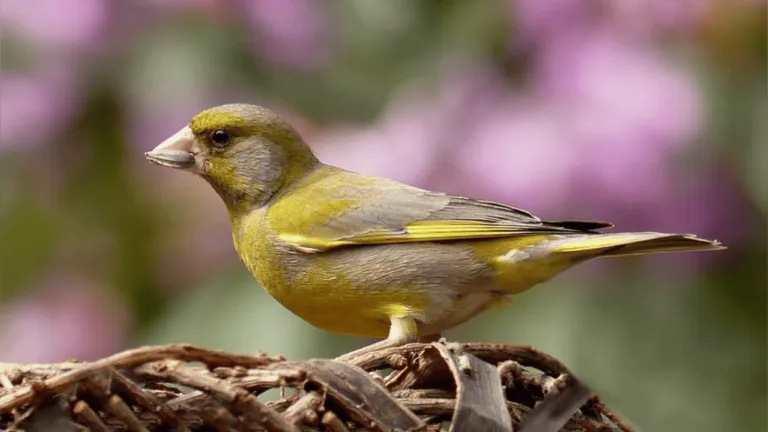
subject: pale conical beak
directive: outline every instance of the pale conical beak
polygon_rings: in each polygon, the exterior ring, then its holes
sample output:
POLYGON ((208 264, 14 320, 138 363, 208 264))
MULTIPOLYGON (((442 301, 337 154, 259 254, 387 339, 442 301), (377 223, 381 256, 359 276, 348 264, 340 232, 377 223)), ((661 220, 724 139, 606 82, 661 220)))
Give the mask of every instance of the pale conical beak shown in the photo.
POLYGON ((199 164, 195 154, 195 137, 188 125, 175 134, 165 140, 151 151, 145 153, 145 157, 150 161, 159 165, 172 168, 196 171, 200 164, 199 164))

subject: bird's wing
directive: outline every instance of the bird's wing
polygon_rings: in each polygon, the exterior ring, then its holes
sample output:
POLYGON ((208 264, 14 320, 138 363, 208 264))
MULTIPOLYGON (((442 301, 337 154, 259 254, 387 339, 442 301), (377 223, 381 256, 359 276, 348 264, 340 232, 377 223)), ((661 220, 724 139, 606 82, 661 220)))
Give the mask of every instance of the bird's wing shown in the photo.
POLYGON ((608 223, 579 221, 545 222, 526 211, 501 204, 427 191, 382 178, 364 176, 346 171, 336 170, 307 186, 294 190, 270 208, 268 217, 280 240, 302 252, 319 252, 343 246, 419 242, 457 241, 531 234, 548 234, 584 232, 612 226, 608 223))

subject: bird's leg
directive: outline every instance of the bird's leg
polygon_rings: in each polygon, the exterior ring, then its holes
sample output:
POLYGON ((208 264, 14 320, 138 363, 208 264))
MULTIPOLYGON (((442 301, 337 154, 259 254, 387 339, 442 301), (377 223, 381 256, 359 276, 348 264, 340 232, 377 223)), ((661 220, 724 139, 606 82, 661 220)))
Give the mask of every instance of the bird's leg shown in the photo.
POLYGON ((355 359, 383 349, 397 347, 417 340, 418 330, 417 325, 414 319, 410 317, 392 317, 389 334, 386 339, 366 346, 348 353, 336 358, 336 360, 355 363, 355 359))

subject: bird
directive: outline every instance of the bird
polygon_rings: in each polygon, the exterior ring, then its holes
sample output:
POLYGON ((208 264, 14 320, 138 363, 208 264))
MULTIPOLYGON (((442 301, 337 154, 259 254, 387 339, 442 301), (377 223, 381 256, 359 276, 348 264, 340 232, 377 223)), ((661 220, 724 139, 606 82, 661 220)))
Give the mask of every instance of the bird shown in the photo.
POLYGON ((438 336, 489 309, 505 305, 510 299, 580 263, 599 257, 618 257, 678 251, 708 251, 724 249, 722 243, 688 234, 649 232, 604 232, 612 223, 575 220, 545 221, 528 211, 500 203, 427 190, 385 178, 358 173, 321 162, 298 132, 275 112, 254 104, 229 104, 211 107, 195 115, 188 124, 144 155, 151 163, 192 173, 206 181, 221 198, 229 216, 234 246, 243 265, 270 295, 291 312, 316 327, 339 334, 383 339, 338 358, 351 359, 382 349, 438 336))

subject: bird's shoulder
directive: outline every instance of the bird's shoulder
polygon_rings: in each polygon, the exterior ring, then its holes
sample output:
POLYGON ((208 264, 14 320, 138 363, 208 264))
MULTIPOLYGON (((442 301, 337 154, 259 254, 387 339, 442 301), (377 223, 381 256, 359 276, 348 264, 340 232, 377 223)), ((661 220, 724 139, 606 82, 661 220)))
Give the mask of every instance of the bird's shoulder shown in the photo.
POLYGON ((450 200, 447 196, 411 186, 389 179, 361 174, 332 166, 324 165, 288 187, 269 206, 266 216, 271 226, 280 234, 295 233, 316 235, 320 236, 365 231, 375 226, 393 227, 428 216, 433 212, 445 207, 450 200))

